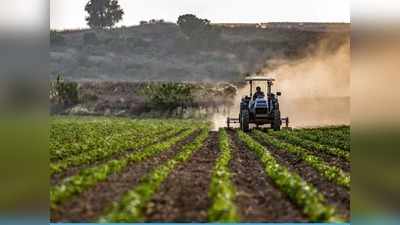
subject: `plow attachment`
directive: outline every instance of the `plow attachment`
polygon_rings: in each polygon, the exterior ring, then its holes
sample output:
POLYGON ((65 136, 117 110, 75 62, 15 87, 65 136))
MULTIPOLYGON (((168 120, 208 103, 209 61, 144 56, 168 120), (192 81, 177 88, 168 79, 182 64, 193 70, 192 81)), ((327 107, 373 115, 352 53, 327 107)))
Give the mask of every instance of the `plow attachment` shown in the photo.
MULTIPOLYGON (((227 128, 230 128, 231 124, 233 124, 240 123, 240 122, 239 118, 233 118, 227 117, 227 122, 226 120, 227 126, 227 128)), ((281 118, 282 124, 285 124, 285 128, 289 128, 289 118, 287 117, 283 117, 285 118, 281 118)))
POLYGON ((227 128, 230 128, 230 124, 240 123, 239 118, 229 118, 228 116, 227 121, 227 128))

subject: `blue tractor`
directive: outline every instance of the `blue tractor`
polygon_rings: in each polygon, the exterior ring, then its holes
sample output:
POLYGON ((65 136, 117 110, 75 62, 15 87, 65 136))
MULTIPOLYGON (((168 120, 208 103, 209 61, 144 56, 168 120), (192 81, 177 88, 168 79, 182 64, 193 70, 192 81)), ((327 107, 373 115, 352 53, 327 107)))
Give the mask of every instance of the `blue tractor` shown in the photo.
POLYGON ((250 129, 250 124, 255 124, 257 127, 262 125, 269 124, 272 129, 276 131, 280 130, 284 120, 288 128, 289 118, 281 118, 281 114, 279 106, 278 96, 282 96, 280 91, 275 94, 271 92, 271 88, 275 80, 270 78, 263 77, 257 76, 250 76, 245 79, 249 83, 250 89, 250 96, 244 96, 241 101, 240 106, 239 118, 227 118, 227 125, 229 129, 231 123, 240 123, 240 129, 247 133, 250 129), (253 95, 253 82, 266 82, 266 94, 259 91, 253 95))

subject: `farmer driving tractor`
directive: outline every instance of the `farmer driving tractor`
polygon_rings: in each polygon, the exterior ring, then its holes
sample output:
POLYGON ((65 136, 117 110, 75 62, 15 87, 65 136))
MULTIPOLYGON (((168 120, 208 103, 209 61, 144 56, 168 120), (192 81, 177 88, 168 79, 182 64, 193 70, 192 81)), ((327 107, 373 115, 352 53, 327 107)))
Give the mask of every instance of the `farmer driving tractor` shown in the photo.
POLYGON ((256 91, 253 96, 253 101, 258 98, 262 98, 266 96, 265 95, 264 92, 262 92, 260 87, 258 87, 260 86, 256 87, 256 91))
POLYGON ((243 96, 240 103, 240 110, 238 118, 227 118, 227 125, 229 128, 231 123, 240 123, 240 129, 245 132, 248 132, 250 129, 250 124, 254 124, 256 127, 261 126, 266 124, 270 125, 270 128, 276 131, 281 130, 282 121, 286 121, 286 126, 288 129, 289 119, 287 118, 281 118, 279 106, 279 96, 281 96, 281 92, 272 93, 272 87, 275 80, 266 76, 248 76, 244 79, 249 83, 249 95, 243 96), (259 86, 256 87, 256 91, 253 95, 253 82, 265 82, 267 86, 266 85, 266 90, 267 94, 261 91, 261 87, 259 86))

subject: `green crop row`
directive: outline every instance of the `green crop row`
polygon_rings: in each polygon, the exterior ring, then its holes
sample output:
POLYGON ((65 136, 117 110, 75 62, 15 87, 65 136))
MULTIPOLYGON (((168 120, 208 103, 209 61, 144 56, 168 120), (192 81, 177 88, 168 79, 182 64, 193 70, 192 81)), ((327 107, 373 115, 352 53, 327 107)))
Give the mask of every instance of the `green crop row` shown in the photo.
POLYGON ((348 151, 350 151, 350 146, 351 144, 349 131, 341 130, 343 131, 332 131, 337 133, 339 132, 343 134, 333 134, 332 132, 319 129, 310 130, 304 129, 300 129, 302 130, 295 130, 295 135, 301 138, 306 139, 313 141, 318 142, 322 144, 328 145, 348 151))
MULTIPOLYGON (((60 117, 54 117, 50 122, 50 141, 57 145, 62 146, 72 143, 84 143, 89 135, 89 138, 94 132, 92 131, 96 131, 96 134, 103 137, 114 133, 115 132, 122 132, 128 129, 135 129, 136 127, 143 128, 145 125, 143 121, 131 119, 121 118, 94 118, 60 117)), ((57 150, 57 148, 52 148, 49 150, 57 150)), ((66 149, 67 151, 71 151, 70 149, 66 149)))
MULTIPOLYGON (((169 127, 160 127, 159 130, 142 128, 137 128, 139 127, 132 128, 128 126, 124 126, 125 130, 121 130, 113 128, 109 129, 110 134, 105 135, 100 133, 104 128, 99 128, 93 127, 83 135, 86 139, 83 141, 79 141, 62 144, 58 143, 50 143, 50 146, 58 150, 51 150, 50 158, 51 162, 56 163, 64 162, 69 161, 73 158, 79 157, 86 154, 96 154, 90 151, 95 151, 99 149, 105 149, 109 148, 113 145, 124 142, 129 141, 139 140, 147 136, 151 135, 155 135, 161 134, 172 128, 169 127)), ((133 124, 130 126, 134 126, 133 124)))
POLYGON ((55 186, 50 189, 50 199, 52 208, 56 208, 58 204, 75 195, 80 193, 93 186, 98 182, 106 180, 108 176, 114 173, 118 173, 128 166, 129 163, 135 162, 139 162, 158 154, 170 148, 175 144, 187 138, 194 132, 195 128, 181 132, 178 136, 177 136, 163 142, 146 147, 142 151, 134 152, 119 160, 111 160, 103 164, 93 167, 81 170, 79 174, 65 179, 60 185, 55 186))
POLYGON ((302 208, 304 214, 308 215, 310 220, 319 222, 326 221, 337 221, 334 208, 324 205, 325 200, 323 196, 311 185, 302 179, 299 175, 292 173, 286 168, 280 165, 277 161, 267 149, 242 131, 238 131, 238 138, 251 150, 255 152, 261 161, 266 173, 280 189, 282 191, 294 202, 302 208))
POLYGON ((182 129, 178 127, 173 128, 161 135, 154 135, 154 131, 153 133, 152 130, 147 130, 143 129, 140 138, 133 137, 133 133, 128 132, 121 134, 117 133, 109 137, 105 137, 106 143, 100 147, 84 153, 85 154, 74 155, 63 160, 55 163, 50 163, 50 173, 51 175, 62 172, 72 166, 76 166, 91 163, 100 160, 106 159, 115 154, 126 150, 129 148, 134 149, 138 149, 150 144, 159 142, 163 139, 173 135, 180 131, 182 129))
POLYGON ((229 163, 232 158, 232 154, 231 149, 229 143, 229 139, 225 129, 219 129, 219 145, 220 154, 217 160, 213 171, 209 193, 209 195, 212 200, 212 205, 208 211, 208 215, 209 221, 216 222, 235 222, 239 221, 239 217, 237 214, 236 207, 234 203, 235 198, 236 194, 234 186, 231 181, 232 174, 229 168, 229 163))
POLYGON ((126 193, 118 203, 114 203, 108 214, 100 218, 100 223, 111 222, 124 222, 143 221, 144 219, 142 213, 143 209, 162 183, 164 181, 177 165, 182 163, 189 159, 194 152, 201 147, 208 136, 208 129, 204 128, 198 137, 192 142, 184 146, 177 156, 158 167, 146 176, 144 178, 139 185, 138 185, 132 190, 126 193))
POLYGON ((339 168, 326 164, 323 160, 316 156, 309 154, 305 149, 290 144, 284 143, 273 137, 268 135, 267 134, 257 130, 255 130, 254 133, 257 139, 266 141, 272 145, 280 150, 288 151, 288 152, 297 156, 320 173, 324 177, 328 180, 337 184, 345 187, 350 189, 350 175, 344 172, 339 168))
POLYGON ((83 122, 78 120, 76 121, 61 119, 55 120, 50 123, 50 136, 49 140, 50 160, 52 161, 62 159, 69 156, 85 152, 102 144, 103 142, 103 138, 113 134, 122 132, 125 127, 113 120, 93 121, 87 121, 83 122))
POLYGON ((342 127, 344 128, 329 129, 327 130, 319 129, 316 131, 323 131, 330 135, 335 136, 344 140, 350 140, 350 135, 351 135, 350 131, 350 127, 342 127))
POLYGON ((340 125, 336 126, 327 126, 312 128, 306 128, 302 130, 314 130, 331 131, 348 131, 350 130, 350 126, 348 125, 340 125))
MULTIPOLYGON (((349 127, 347 128, 339 129, 335 129, 326 131, 326 135, 324 136, 329 135, 327 136, 332 137, 338 140, 339 142, 343 147, 344 148, 350 149, 351 141, 351 136, 350 129, 349 127)), ((320 131, 315 131, 320 133, 322 132, 320 131)))
POLYGON ((146 135, 151 134, 156 135, 164 132, 174 127, 184 127, 172 122, 166 122, 155 120, 132 120, 124 118, 110 118, 106 119, 102 118, 96 119, 90 119, 84 120, 75 118, 61 119, 55 119, 51 121, 49 146, 50 152, 50 159, 52 162, 65 160, 70 157, 79 155, 83 153, 87 153, 93 150, 101 148, 105 148, 115 142, 122 142, 126 139, 139 139, 146 135))
POLYGON ((301 146, 302 147, 308 149, 312 149, 326 153, 335 156, 340 157, 346 160, 346 161, 350 161, 350 152, 344 151, 340 149, 332 147, 327 145, 323 145, 319 143, 309 140, 300 138, 294 135, 293 132, 283 131, 279 131, 281 132, 271 132, 269 133, 270 135, 278 138, 292 144, 301 146))

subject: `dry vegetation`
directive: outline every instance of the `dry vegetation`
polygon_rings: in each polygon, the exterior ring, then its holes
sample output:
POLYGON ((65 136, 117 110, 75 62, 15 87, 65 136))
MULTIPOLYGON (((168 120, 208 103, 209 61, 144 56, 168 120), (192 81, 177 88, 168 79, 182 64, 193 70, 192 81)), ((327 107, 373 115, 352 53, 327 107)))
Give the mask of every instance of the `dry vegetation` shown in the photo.
POLYGON ((214 37, 206 43, 200 43, 188 39, 180 30, 176 24, 161 22, 154 24, 146 24, 138 26, 117 28, 112 30, 95 31, 87 30, 53 32, 51 38, 51 49, 50 53, 51 69, 51 78, 55 78, 60 73, 64 74, 65 78, 69 80, 128 80, 133 81, 144 80, 155 80, 230 81, 240 80, 244 73, 254 72, 265 67, 265 62, 271 59, 278 58, 284 59, 301 58, 311 50, 318 41, 327 37, 334 37, 337 43, 343 42, 349 35, 349 24, 271 24, 263 29, 255 24, 246 25, 224 26, 215 25, 220 32, 219 37, 214 37))

